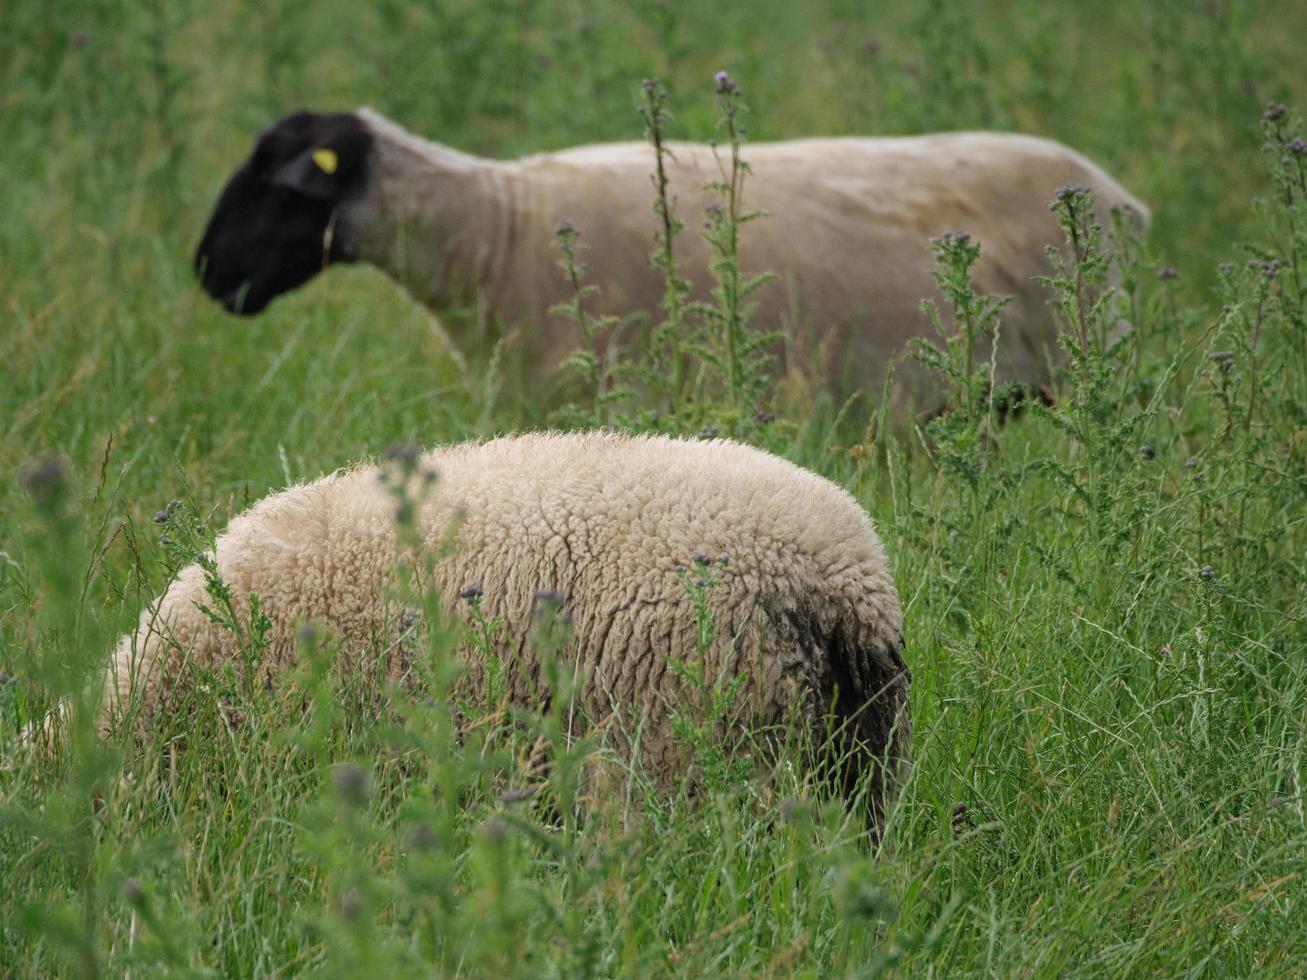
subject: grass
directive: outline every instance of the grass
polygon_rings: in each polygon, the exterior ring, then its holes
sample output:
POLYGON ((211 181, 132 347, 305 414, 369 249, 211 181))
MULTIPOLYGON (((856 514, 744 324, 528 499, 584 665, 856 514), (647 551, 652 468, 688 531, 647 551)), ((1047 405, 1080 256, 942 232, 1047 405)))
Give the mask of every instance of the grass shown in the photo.
MULTIPOLYGON (((432 4, 183 3, 39 6, 10 12, 0 42, 0 421, 0 960, 4 974, 390 972, 484 975, 1296 975, 1307 971, 1307 762, 1307 339, 1302 171, 1287 142, 1303 130, 1300 47, 1307 11, 1296 3, 1003 3, 980 8, 922 0, 888 11, 838 0, 807 4, 441 2, 432 4), (997 426, 993 397, 957 348, 933 357, 954 410, 911 433, 877 425, 864 404, 841 413, 824 400, 780 405, 767 445, 849 487, 879 523, 902 594, 913 687, 914 763, 882 847, 873 853, 840 808, 817 805, 792 773, 768 793, 724 770, 707 800, 651 800, 638 819, 614 803, 551 814, 501 796, 496 773, 526 765, 514 735, 454 747, 431 712, 380 713, 365 684, 333 686, 309 669, 293 683, 316 709, 309 724, 286 727, 270 705, 232 733, 202 713, 170 772, 158 772, 79 722, 64 759, 17 751, 16 733, 63 692, 74 694, 176 567, 153 516, 172 498, 187 499, 214 529, 259 496, 410 439, 428 444, 543 424, 555 407, 513 385, 477 341, 464 371, 424 314, 369 269, 335 270, 248 323, 227 318, 193 284, 188 257, 218 188, 258 127, 289 107, 371 104, 415 129, 471 151, 502 155, 642 134, 640 78, 666 81, 672 139, 718 136, 713 74, 724 67, 748 94, 750 139, 991 126, 1060 137, 1102 163, 1156 212, 1148 242, 1103 244, 1136 330, 1122 347, 1093 340, 1118 307, 1096 308, 1094 255, 1058 274, 1073 358, 1056 402, 997 426), (64 458, 63 475, 26 469, 48 451, 64 458), (1271 100, 1290 103, 1284 118, 1261 121, 1271 100)), ((965 286, 966 247, 941 245, 952 300, 985 307, 965 286)))

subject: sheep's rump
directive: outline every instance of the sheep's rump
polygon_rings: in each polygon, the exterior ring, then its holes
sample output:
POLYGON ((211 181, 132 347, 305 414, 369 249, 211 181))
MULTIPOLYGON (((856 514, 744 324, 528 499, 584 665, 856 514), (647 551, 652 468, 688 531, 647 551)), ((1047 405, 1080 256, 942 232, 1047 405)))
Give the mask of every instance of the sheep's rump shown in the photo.
MULTIPOLYGON (((657 437, 537 434, 438 449, 418 458, 409 486, 419 498, 415 523, 425 554, 438 555, 429 584, 449 609, 467 608, 458 593, 475 584, 486 616, 505 619, 492 651, 509 698, 541 708, 550 694, 530 635, 540 592, 556 593, 571 624, 561 656, 582 678, 574 699, 579 718, 603 727, 605 741, 663 785, 679 780, 687 759, 669 724, 673 711, 697 718, 699 704, 675 664, 693 661, 709 685, 739 683, 730 726, 750 734, 795 732, 835 746, 847 782, 874 766, 872 808, 878 814, 885 789, 876 759, 890 758, 889 776, 906 753, 908 673, 901 658, 901 614, 883 549, 866 515, 849 494, 828 481, 766 453, 726 441, 690 442, 657 437), (694 603, 687 584, 699 554, 716 582, 705 591, 716 637, 701 651, 694 603)), ((342 657, 360 657, 395 631, 394 571, 399 560, 414 558, 396 534, 396 472, 367 465, 275 494, 234 519, 216 543, 217 567, 243 615, 254 592, 273 625, 259 667, 266 681, 296 661, 298 626, 309 621, 340 632, 342 657)), ((196 608, 205 599, 203 572, 188 567, 119 646, 110 676, 115 711, 135 705, 148 718, 188 676, 187 664, 207 669, 236 658, 235 641, 196 608)), ((484 694, 488 670, 484 653, 469 645, 460 651, 467 664, 462 694, 484 694)))

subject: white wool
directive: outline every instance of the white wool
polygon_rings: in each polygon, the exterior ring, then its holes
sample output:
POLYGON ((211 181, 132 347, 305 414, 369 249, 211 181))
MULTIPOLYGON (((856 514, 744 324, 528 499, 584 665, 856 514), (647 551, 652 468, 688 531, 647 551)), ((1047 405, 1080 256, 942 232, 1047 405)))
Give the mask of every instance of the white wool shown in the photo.
MULTIPOLYGON (((534 596, 539 590, 558 590, 573 624, 564 656, 583 676, 576 707, 591 723, 606 722, 606 739, 621 752, 634 751, 658 781, 673 782, 685 768, 685 749, 670 732, 670 711, 694 703, 668 659, 697 658, 695 610, 683 576, 695 552, 730 560, 713 572, 721 583, 707 592, 717 637, 702 656, 709 684, 744 678, 735 723, 753 734, 791 727, 820 740, 834 721, 855 761, 850 772, 874 768, 873 812, 894 781, 894 763, 885 779, 876 759, 902 760, 906 752, 908 673, 902 661, 901 609, 883 549, 867 516, 848 493, 809 471, 741 444, 599 434, 526 435, 436 449, 418 459, 418 471, 435 470, 435 487, 417 512, 415 527, 428 554, 441 553, 431 584, 449 609, 466 608, 457 593, 468 584, 482 588, 485 615, 506 618, 494 651, 506 668, 507 693, 517 702, 541 708, 549 693, 529 642, 534 596), (452 551, 438 551, 456 526, 452 551)), ((297 628, 307 621, 328 626, 342 636, 341 657, 360 657, 394 625, 395 610, 386 595, 402 556, 394 519, 395 501, 377 466, 361 466, 274 494, 235 518, 217 540, 216 563, 243 616, 254 592, 273 625, 257 671, 269 683, 298 657, 297 628)), ((144 723, 187 683, 188 665, 239 664, 236 637, 212 623, 198 605, 207 601, 203 571, 192 565, 142 614, 138 630, 122 638, 109 670, 109 720, 132 704, 144 723)), ((467 660, 466 693, 484 694, 485 656, 470 645, 459 652, 467 660)))

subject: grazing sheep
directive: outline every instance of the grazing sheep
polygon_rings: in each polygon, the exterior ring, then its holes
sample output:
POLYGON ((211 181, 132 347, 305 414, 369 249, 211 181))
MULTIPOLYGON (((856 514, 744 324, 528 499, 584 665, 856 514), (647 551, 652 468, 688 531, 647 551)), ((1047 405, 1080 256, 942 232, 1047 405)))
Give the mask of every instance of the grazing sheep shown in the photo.
MULTIPOLYGON (((446 319, 481 306, 505 325, 526 324, 532 353, 555 364, 580 343, 576 325, 547 311, 565 297, 566 284, 557 266, 556 225, 565 218, 585 236, 594 313, 657 313, 663 281, 649 259, 658 218, 649 210, 653 150, 643 143, 593 145, 506 162, 481 159, 420 138, 368 109, 338 114, 297 112, 271 125, 258 138, 253 154, 228 181, 197 251, 195 263, 206 290, 230 311, 252 315, 332 262, 366 261, 376 265, 446 319)), ((1047 204, 1059 185, 1082 184, 1094 192, 1102 210, 1123 206, 1143 228, 1150 212, 1095 164, 1057 142, 1015 134, 968 132, 899 138, 811 139, 749 145, 744 205, 769 214, 742 235, 741 258, 745 272, 773 271, 778 276, 759 292, 756 322, 761 329, 786 329, 791 359, 839 393, 878 384, 888 363, 909 338, 934 333, 919 301, 939 297, 929 238, 956 229, 966 230, 984 249, 973 273, 981 290, 1015 297, 1006 310, 997 368, 1001 378, 1039 386, 1060 356, 1045 288, 1033 278, 1050 272, 1044 247, 1063 240, 1047 204)), ((710 282, 708 246, 694 230, 713 196, 703 186, 721 175, 709 146, 673 143, 669 190, 690 230, 676 239, 678 255, 698 297, 705 297, 710 282)), ((919 368, 908 365, 909 386, 923 403, 934 398, 919 368)))
MULTIPOLYGON (((525 435, 440 448, 410 461, 417 473, 436 473, 434 485, 415 505, 414 528, 427 554, 437 555, 431 587, 451 610, 475 588, 487 617, 505 617, 494 649, 510 699, 542 708, 550 695, 528 636, 541 589, 559 594, 572 628, 562 656, 583 675, 575 705, 621 755, 631 753, 631 733, 640 732, 637 756, 647 773, 664 788, 685 772, 687 749, 670 731, 672 710, 698 711, 670 660, 698 660, 697 619, 683 569, 710 554, 716 585, 706 592, 716 632, 702 659, 704 678, 711 685, 742 679, 734 718, 738 731, 757 734, 792 729, 823 742, 834 731, 844 786, 871 767, 871 825, 877 826, 908 744, 908 672, 901 657, 901 612, 885 554, 868 518, 849 494, 819 476, 758 450, 727 441, 701 442, 594 433, 525 435)), ((388 586, 408 546, 397 532, 394 467, 362 466, 272 495, 232 521, 216 543, 216 565, 244 618, 253 592, 272 624, 256 679, 263 684, 296 660, 298 627, 307 622, 325 624, 342 635, 341 655, 358 659, 398 618, 388 586)), ((108 677, 107 725, 132 704, 144 721, 181 686, 187 662, 208 669, 228 661, 241 670, 233 634, 213 624, 198 604, 206 601, 204 569, 188 566, 118 645, 108 677)), ((488 667, 484 653, 468 646, 462 693, 484 694, 488 667)), ((404 674, 408 654, 403 644, 388 647, 392 677, 404 674)))

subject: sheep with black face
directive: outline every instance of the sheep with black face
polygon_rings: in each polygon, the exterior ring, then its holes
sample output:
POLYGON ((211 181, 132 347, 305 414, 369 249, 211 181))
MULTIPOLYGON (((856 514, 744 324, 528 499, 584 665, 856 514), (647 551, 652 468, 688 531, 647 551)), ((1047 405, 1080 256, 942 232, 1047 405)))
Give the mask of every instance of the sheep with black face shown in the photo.
MULTIPOLYGON (((206 290, 232 311, 252 315, 332 262, 373 263, 440 315, 457 338, 459 311, 484 309, 505 327, 526 326, 526 342, 537 359, 557 363, 579 344, 576 324, 548 313, 568 289, 557 267, 556 226, 565 219, 585 238, 594 313, 657 313, 664 281, 649 259, 658 219, 649 206, 653 150, 643 143, 593 145, 504 162, 478 158, 417 137, 366 108, 350 114, 295 113, 269 127, 222 194, 195 258, 206 290)), ((744 207, 767 213, 741 236, 743 270, 778 274, 757 293, 756 323, 763 330, 785 330, 790 364, 840 392, 874 387, 909 339, 934 332, 919 304, 924 297, 939 299, 930 238, 962 228, 983 246, 973 274, 980 290, 1014 297, 1005 311, 996 367, 999 378, 1039 386, 1061 356, 1046 289, 1036 278, 1051 272, 1045 250, 1063 239, 1048 205, 1057 187, 1078 183, 1094 193, 1103 222, 1109 209, 1123 208, 1142 228, 1150 211, 1092 162, 1060 143, 1021 135, 973 132, 898 138, 811 139, 749 145, 744 207)), ((705 185, 720 178, 719 159, 710 146, 672 142, 668 190, 692 228, 715 198, 705 185)), ((677 254, 698 298, 706 297, 711 282, 709 249, 700 236, 689 232, 676 239, 677 254)), ((909 362, 900 373, 923 404, 937 397, 924 371, 909 362)))
POLYGON ((372 139, 359 118, 349 113, 326 115, 298 111, 269 127, 259 136, 253 156, 229 179, 196 254, 195 267, 206 291, 231 312, 254 316, 273 299, 304 284, 329 263, 353 260, 346 238, 333 235, 333 225, 341 203, 363 192, 372 139))

